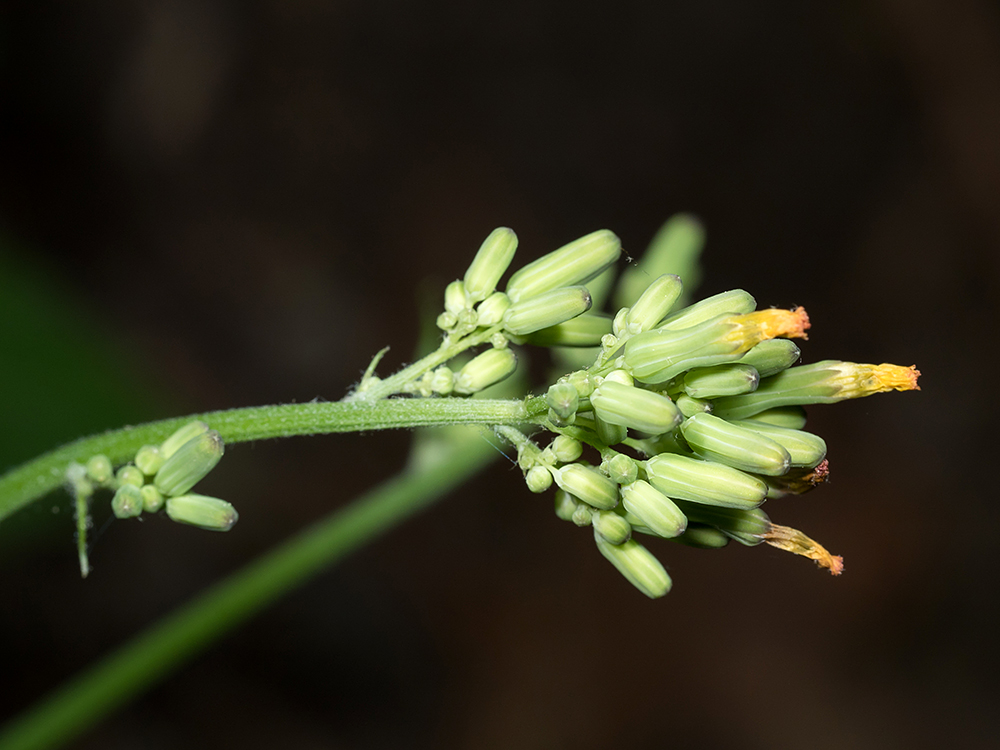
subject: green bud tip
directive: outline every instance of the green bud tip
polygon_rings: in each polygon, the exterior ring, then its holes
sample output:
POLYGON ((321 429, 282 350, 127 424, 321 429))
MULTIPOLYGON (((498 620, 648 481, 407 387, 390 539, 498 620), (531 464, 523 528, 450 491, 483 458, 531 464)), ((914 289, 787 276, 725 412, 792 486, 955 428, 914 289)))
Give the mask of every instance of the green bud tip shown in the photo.
POLYGON ((636 461, 624 454, 619 453, 612 457, 603 467, 611 480, 622 485, 631 483, 636 479, 638 471, 636 461))
POLYGON ((113 468, 111 463, 107 456, 103 455, 95 455, 88 460, 86 464, 86 474, 90 479, 99 484, 103 484, 109 482, 113 475, 113 468))
POLYGON ((504 314, 503 319, 504 330, 516 336, 529 334, 562 323, 578 316, 590 309, 592 302, 590 295, 586 288, 581 286, 572 286, 555 289, 513 304, 504 314))
POLYGON ((115 493, 112 499, 111 505, 113 513, 116 517, 121 519, 139 516, 143 510, 143 500, 141 492, 137 486, 130 484, 123 484, 115 493))
POLYGON ((165 499, 158 489, 152 484, 147 484, 140 488, 142 498, 143 508, 144 512, 156 513, 163 507, 165 499))
POLYGON ((557 382, 549 387, 546 394, 546 402, 550 408, 563 419, 567 419, 576 412, 579 404, 579 395, 576 389, 569 382, 557 382))
POLYGON ((136 466, 147 476, 153 476, 157 472, 164 462, 165 458, 159 446, 151 445, 146 445, 139 449, 134 460, 136 466))
POLYGON ((610 544, 619 545, 624 543, 630 539, 632 530, 630 524, 624 517, 613 511, 599 511, 594 514, 592 522, 596 533, 610 544))
POLYGON ((512 229, 501 227, 494 230, 484 241, 464 276, 464 285, 470 301, 474 303, 489 296, 512 261, 518 244, 518 238, 512 229))
POLYGON ((525 480, 529 491, 536 494, 544 492, 549 489, 553 481, 550 472, 545 468, 541 466, 534 466, 528 470, 525 476, 525 480))
POLYGON ((445 311, 453 314, 457 316, 469 307, 469 301, 467 296, 465 287, 462 281, 457 280, 448 284, 445 290, 445 311))
POLYGON ((662 565, 645 547, 631 539, 619 545, 610 544, 595 531, 595 541, 600 552, 627 580, 648 597, 659 598, 669 592, 672 582, 662 565))
POLYGON ((492 348, 478 355, 465 365, 455 377, 453 391, 458 394, 471 394, 482 390, 504 379, 513 373, 516 368, 517 362, 515 354, 509 349, 502 349, 492 348))
POLYGON ((116 475, 116 479, 119 485, 130 484, 139 487, 143 486, 145 479, 145 475, 140 469, 133 465, 125 465, 119 469, 116 475))
POLYGON ((597 275, 617 260, 621 251, 621 243, 618 237, 608 230, 599 230, 566 245, 523 267, 514 273, 507 285, 507 294, 514 303, 534 297, 555 289, 584 283, 597 275))
POLYGON ((581 455, 583 448, 581 442, 575 439, 565 435, 558 435, 552 442, 550 446, 552 453, 556 460, 562 463, 568 463, 576 461, 581 455))
POLYGON ((186 443, 190 440, 208 431, 209 429, 208 425, 199 420, 195 420, 186 424, 177 430, 160 445, 160 452, 164 460, 169 458, 186 443))

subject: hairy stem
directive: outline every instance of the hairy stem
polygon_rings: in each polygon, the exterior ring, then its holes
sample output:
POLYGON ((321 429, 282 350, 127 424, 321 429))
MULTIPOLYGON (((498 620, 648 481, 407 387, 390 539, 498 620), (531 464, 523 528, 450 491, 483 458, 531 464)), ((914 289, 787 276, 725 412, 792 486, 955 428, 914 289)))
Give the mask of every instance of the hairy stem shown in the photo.
POLYGON ((543 418, 547 410, 544 399, 508 400, 432 398, 428 399, 392 399, 347 401, 252 407, 204 413, 128 427, 79 440, 52 451, 9 471, 0 478, 0 520, 63 484, 67 466, 74 461, 82 463, 95 454, 105 454, 116 465, 130 460, 142 445, 159 443, 179 427, 193 419, 200 419, 219 432, 226 443, 236 443, 277 437, 463 424, 513 424, 536 423, 543 418))
POLYGON ((393 478, 232 575, 96 664, 0 731, 0 746, 7 750, 38 750, 54 747, 86 730, 189 660, 228 631, 325 566, 330 565, 422 509, 481 469, 497 454, 485 440, 470 440, 451 448, 446 456, 393 478))

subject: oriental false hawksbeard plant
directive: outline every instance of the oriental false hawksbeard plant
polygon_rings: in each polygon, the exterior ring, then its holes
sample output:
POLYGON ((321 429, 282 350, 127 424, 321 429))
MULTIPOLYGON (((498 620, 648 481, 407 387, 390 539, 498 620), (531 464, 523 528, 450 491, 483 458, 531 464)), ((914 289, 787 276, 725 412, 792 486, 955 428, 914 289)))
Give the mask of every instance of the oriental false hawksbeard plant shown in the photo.
POLYGON ((497 289, 514 256, 518 240, 512 230, 500 227, 486 238, 464 276, 445 287, 444 310, 435 321, 444 334, 436 351, 386 378, 377 377, 378 354, 355 389, 339 403, 325 404, 328 423, 296 423, 299 405, 263 408, 278 427, 234 428, 235 410, 172 423, 163 440, 143 445, 116 470, 111 457, 99 454, 66 466, 62 477, 77 501, 79 561, 86 576, 88 503, 98 487, 113 491, 112 512, 121 519, 164 510, 172 520, 218 531, 232 529, 238 514, 229 502, 190 492, 223 456, 225 431, 240 440, 283 435, 466 423, 483 425, 514 448, 529 491, 542 494, 555 487, 555 515, 592 532, 599 552, 633 585, 652 599, 667 594, 672 581, 661 563, 636 537, 662 538, 701 548, 720 548, 733 539, 749 547, 763 543, 810 558, 837 576, 843 561, 798 530, 772 523, 763 503, 806 492, 825 481, 829 473, 824 439, 805 431, 804 405, 835 402, 892 390, 918 390, 916 368, 826 360, 802 366, 794 339, 805 339, 810 323, 804 308, 758 310, 751 294, 735 289, 686 305, 681 277, 663 271, 689 266, 701 243, 700 227, 687 217, 677 217, 666 224, 640 264, 630 265, 618 278, 614 315, 597 312, 611 292, 622 243, 610 230, 595 231, 514 271, 501 292, 497 289), (518 362, 513 346, 550 346, 565 369, 541 394, 513 401, 481 398, 481 392, 514 374, 518 362))

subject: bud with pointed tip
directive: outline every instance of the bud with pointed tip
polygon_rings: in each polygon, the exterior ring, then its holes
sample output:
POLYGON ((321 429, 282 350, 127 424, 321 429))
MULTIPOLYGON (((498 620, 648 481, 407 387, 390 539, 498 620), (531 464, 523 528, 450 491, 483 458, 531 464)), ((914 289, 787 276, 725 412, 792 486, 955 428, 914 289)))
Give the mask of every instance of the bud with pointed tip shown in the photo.
POLYGON ((101 454, 91 457, 86 464, 86 474, 90 479, 99 484, 104 484, 110 481, 114 474, 111 462, 106 455, 101 454))
POLYGON ((143 510, 143 501, 140 488, 132 484, 123 484, 115 493, 112 499, 111 505, 113 513, 116 517, 121 519, 139 516, 143 510))
POLYGON ((618 502, 618 486, 609 479, 592 468, 577 464, 570 464, 558 469, 550 468, 554 478, 559 487, 590 506, 604 510, 611 510, 618 502))
POLYGON ((595 541, 600 552, 627 580, 648 597, 659 598, 669 592, 672 582, 662 565, 644 546, 631 539, 619 545, 609 543, 595 531, 595 541))
POLYGON ((770 476, 779 476, 787 472, 791 465, 790 453, 780 444, 759 431, 728 422, 713 415, 702 413, 687 419, 681 426, 681 431, 690 448, 700 456, 748 472, 770 476))
POLYGON ((680 310, 661 321, 657 328, 664 330, 680 330, 698 325, 721 315, 730 315, 750 313, 756 309, 756 301, 747 291, 737 289, 723 292, 701 300, 680 310))
POLYGON ((506 289, 508 295, 514 303, 531 298, 555 289, 584 283, 597 275, 617 260, 621 251, 621 243, 618 237, 608 230, 598 230, 566 245, 521 268, 511 277, 506 289))
POLYGON ((590 398, 595 414, 606 422, 634 429, 651 434, 660 434, 672 431, 681 422, 682 416, 676 405, 664 394, 628 386, 606 379, 593 393, 590 398))
POLYGON ((503 380, 515 371, 517 363, 516 355, 509 349, 503 349, 491 348, 472 359, 455 375, 454 380, 453 392, 459 394, 470 394, 475 393, 503 380))
POLYGON ((514 231, 506 227, 500 227, 492 231, 482 244, 464 276, 464 286, 471 303, 486 299, 495 289, 497 284, 513 259, 518 243, 518 239, 514 231))
POLYGON ((504 314, 503 319, 504 330, 516 336, 525 335, 562 323, 578 316, 591 308, 591 298, 586 288, 582 286, 571 286, 558 288, 514 303, 504 314))
POLYGON ((729 363, 706 367, 693 368, 684 374, 682 387, 687 395, 701 399, 710 399, 753 392, 758 387, 760 378, 756 369, 748 365, 737 363, 729 363))
POLYGON ((144 473, 134 465, 125 465, 119 469, 116 475, 116 479, 119 485, 130 484, 139 487, 143 486, 145 479, 144 473))
POLYGON ((158 511, 163 507, 165 499, 158 489, 153 484, 147 484, 140 488, 140 492, 142 497, 143 509, 146 512, 154 513, 158 511))
POLYGON ((670 498, 687 500, 692 502, 738 508, 753 508, 759 506, 766 498, 767 486, 763 481, 731 467, 711 461, 696 459, 669 453, 663 453, 646 460, 646 470, 649 482, 670 498))
POLYGON ((164 463, 165 459, 159 446, 153 445, 147 445, 140 448, 137 452, 134 461, 136 466, 147 476, 153 476, 164 463))
POLYGON ((794 365, 799 359, 801 355, 799 348, 793 341, 783 338, 776 338, 762 341, 749 350, 738 360, 739 364, 752 366, 758 373, 760 379, 772 376, 794 365))
POLYGON ((628 521, 622 516, 612 511, 605 511, 598 510, 593 516, 592 523, 596 533, 610 544, 617 545, 623 544, 630 539, 632 530, 628 521))
POLYGON ((238 519, 238 513, 230 503, 217 498, 195 494, 188 494, 169 498, 166 502, 166 513, 171 520, 208 530, 219 531, 229 531, 238 519))
POLYGON ((684 533, 687 526, 687 519, 676 503, 644 480, 638 480, 630 484, 623 486, 621 490, 623 505, 628 512, 635 515, 648 529, 657 535, 666 538, 672 538, 684 533))
POLYGON ((631 306, 626 316, 626 323, 627 331, 631 334, 636 334, 656 327, 659 322, 663 319, 680 296, 683 289, 683 284, 679 276, 669 274, 665 274, 652 281, 636 302, 631 306))
POLYGON ((155 476, 154 485, 166 496, 183 495, 215 467, 224 454, 224 444, 218 432, 213 429, 200 434, 186 442, 167 459, 155 476))
POLYGON ((160 446, 160 452, 164 460, 170 458, 183 445, 192 439, 208 431, 209 429, 208 425, 199 420, 193 420, 177 430, 166 439, 160 446))

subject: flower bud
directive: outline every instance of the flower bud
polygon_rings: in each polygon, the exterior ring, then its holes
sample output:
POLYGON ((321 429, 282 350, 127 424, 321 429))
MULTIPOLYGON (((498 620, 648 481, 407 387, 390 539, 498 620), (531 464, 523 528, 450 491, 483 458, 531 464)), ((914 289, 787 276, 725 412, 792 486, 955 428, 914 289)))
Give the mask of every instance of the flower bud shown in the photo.
POLYGON ((681 535, 671 540, 693 547, 701 549, 718 549, 726 546, 731 539, 716 528, 706 525, 692 523, 688 525, 687 530, 681 535))
POLYGON ((694 398, 684 393, 680 393, 675 400, 675 403, 685 419, 699 413, 711 413, 713 406, 711 401, 694 398))
POLYGON ((550 446, 553 455, 557 461, 564 463, 576 461, 582 455, 582 444, 577 440, 565 435, 558 435, 552 442, 550 446))
POLYGON ((620 255, 621 245, 619 238, 608 230, 599 230, 572 242, 523 267, 514 273, 507 285, 507 294, 514 303, 534 297, 557 288, 585 283, 616 261, 620 255))
POLYGON ((550 469, 558 486, 580 500, 595 508, 609 510, 615 507, 618 502, 618 486, 609 479, 592 468, 577 464, 570 464, 559 469, 550 469))
POLYGON ((450 394, 453 390, 455 377, 453 371, 446 366, 440 366, 433 371, 430 381, 430 387, 432 392, 437 394, 446 395, 450 394))
POLYGON ((605 511, 598 510, 593 516, 592 523, 596 533, 610 544, 617 545, 622 544, 630 539, 632 530, 628 521, 620 515, 612 511, 605 511))
POLYGON ((125 465, 119 469, 116 475, 116 479, 119 485, 130 484, 139 487, 143 486, 145 479, 144 473, 134 465, 125 465))
POLYGON ((654 487, 673 499, 682 499, 697 503, 739 508, 751 508, 759 506, 766 498, 767 486, 763 481, 730 467, 710 461, 695 459, 665 452, 651 458, 645 463, 648 480, 654 487))
POLYGON ((662 565, 645 547, 631 539, 618 546, 605 541, 601 535, 595 532, 595 541, 600 552, 627 580, 648 597, 657 598, 664 596, 670 590, 672 582, 662 565))
POLYGON ((791 464, 790 456, 787 450, 761 432, 748 429, 703 412, 688 419, 681 425, 681 432, 692 450, 701 457, 719 462, 740 470, 771 476, 779 476, 787 472, 791 464))
POLYGON ((518 239, 514 231, 504 226, 496 229, 485 239, 464 276, 464 286, 471 303, 486 299, 495 289, 498 282, 511 263, 518 245, 518 239))
POLYGON ((710 399, 753 392, 759 386, 759 375, 755 368, 744 364, 729 363, 708 367, 695 368, 684 374, 682 387, 687 395, 701 399, 710 399))
POLYGON ((575 499, 563 490, 557 490, 555 494, 555 513, 558 518, 565 521, 569 521, 573 519, 573 515, 579 504, 575 499))
POLYGON ((604 467, 610 479, 617 484, 624 485, 635 481, 638 471, 635 460, 624 454, 618 453, 605 463, 604 467))
POLYGON ((585 503, 580 502, 577 505, 571 517, 572 522, 579 527, 586 527, 591 525, 593 516, 597 511, 585 503))
POLYGON ((759 508, 751 509, 741 509, 678 502, 691 520, 716 527, 731 538, 747 546, 756 546, 763 541, 762 536, 768 532, 771 526, 770 520, 764 511, 759 508))
POLYGON ((500 349, 492 348, 478 355, 470 361, 455 375, 453 392, 459 394, 471 394, 482 390, 504 379, 515 371, 517 362, 515 354, 509 349, 500 349))
POLYGON ((738 364, 752 366, 757 372, 760 379, 772 376, 792 366, 799 360, 801 353, 798 346, 790 339, 776 338, 762 341, 747 352, 738 360, 738 364))
POLYGON ((534 466, 528 470, 525 476, 525 480, 528 488, 532 493, 542 493, 549 489, 552 483, 552 477, 549 471, 545 468, 541 466, 534 466))
POLYGON ((672 431, 682 419, 680 411, 668 397, 662 394, 620 384, 606 379, 593 393, 590 398, 596 416, 606 422, 634 429, 651 434, 659 434, 672 431))
POLYGON ((132 484, 123 484, 115 493, 112 499, 111 505, 113 513, 116 517, 121 519, 139 516, 143 509, 143 501, 140 488, 132 484))
POLYGON ((680 296, 683 289, 683 284, 679 276, 669 274, 665 274, 654 280, 631 307, 626 315, 626 322, 628 333, 635 334, 655 328, 659 321, 663 319, 680 296))
POLYGON ((780 445, 789 454, 791 467, 811 468, 817 466, 825 457, 827 450, 826 442, 817 435, 797 429, 790 429, 750 420, 733 422, 732 425, 748 430, 780 445))
POLYGON ((167 459, 155 476, 154 485, 166 496, 183 495, 215 467, 224 453, 224 444, 217 430, 210 430, 200 434, 186 442, 167 459))
POLYGON ((169 518, 176 522, 192 525, 203 529, 217 531, 229 531, 238 519, 238 513, 230 503, 217 498, 195 494, 188 494, 169 498, 166 502, 166 512, 169 518))
POLYGON ((630 387, 634 385, 634 379, 625 369, 617 369, 610 372, 602 378, 600 382, 613 382, 630 387))
POLYGON ((738 289, 717 294, 699 301, 680 310, 661 321, 657 328, 667 330, 679 330, 695 326, 722 315, 729 315, 750 313, 756 309, 756 301, 751 295, 743 290, 738 289))
POLYGON ((565 322, 589 310, 591 306, 591 298, 585 287, 578 286, 560 288, 527 298, 521 302, 515 302, 505 313, 503 317, 504 330, 514 335, 524 335, 565 322))
POLYGON ((209 429, 208 425, 199 420, 194 420, 181 427, 165 440, 160 446, 160 452, 164 460, 170 458, 183 445, 190 440, 208 431, 209 429))
POLYGON ((743 419, 773 407, 818 403, 830 403, 892 390, 920 390, 917 381, 920 374, 914 366, 904 367, 888 364, 875 365, 828 360, 809 365, 792 367, 764 380, 754 393, 723 398, 716 401, 714 413, 728 419, 743 419))
POLYGON ((657 535, 666 538, 672 538, 684 533, 687 526, 687 519, 675 502, 642 479, 621 487, 622 502, 626 510, 640 519, 641 523, 657 535))
POLYGON ((463 281, 456 280, 446 285, 444 300, 445 311, 454 314, 456 318, 470 306, 463 281))
POLYGON ((104 484, 110 481, 114 474, 111 462, 106 455, 101 454, 91 457, 86 464, 86 474, 90 479, 99 484, 104 484))
POLYGON ((801 429, 806 425, 807 419, 805 409, 797 405, 773 407, 747 417, 744 421, 749 422, 760 422, 790 429, 801 429))
POLYGON ((627 438, 627 427, 620 425, 615 425, 605 421, 595 414, 594 417, 594 428, 600 441, 608 446, 616 445, 621 443, 627 438))
POLYGON ((510 299, 502 292, 495 292, 480 303, 477 308, 478 324, 487 327, 495 325, 501 321, 505 312, 511 306, 510 299))
POLYGON ((134 460, 136 467, 140 469, 146 476, 153 476, 159 469, 162 465, 165 459, 159 446, 151 445, 147 445, 140 448, 136 455, 134 460))
POLYGON ((141 497, 142 497, 143 510, 146 512, 154 513, 160 510, 164 504, 164 498, 161 492, 153 484, 147 484, 140 488, 141 497))
POLYGON ((526 336, 523 343, 540 346, 594 347, 600 345, 603 337, 611 331, 611 318, 602 314, 592 313, 585 313, 557 325, 539 330, 526 336))
POLYGON ((550 386, 546 394, 546 401, 552 411, 561 419, 569 419, 577 410, 579 402, 579 396, 577 391, 572 385, 567 382, 558 382, 550 386))

